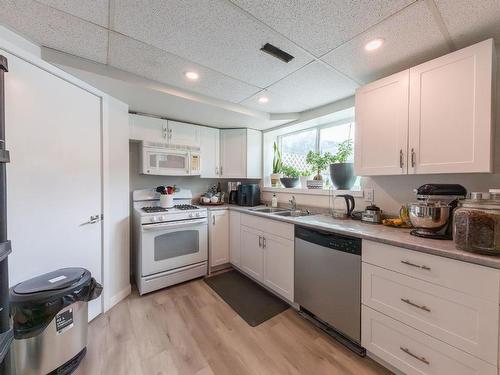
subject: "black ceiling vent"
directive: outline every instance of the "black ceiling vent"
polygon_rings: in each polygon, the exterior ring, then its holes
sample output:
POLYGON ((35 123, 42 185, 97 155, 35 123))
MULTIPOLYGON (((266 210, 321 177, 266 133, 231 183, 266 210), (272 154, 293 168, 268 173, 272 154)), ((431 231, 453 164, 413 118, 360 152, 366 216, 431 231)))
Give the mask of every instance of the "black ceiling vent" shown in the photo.
POLYGON ((277 58, 287 63, 294 59, 294 56, 291 55, 280 49, 279 48, 268 43, 266 43, 261 49, 261 51, 265 52, 276 58, 277 58))

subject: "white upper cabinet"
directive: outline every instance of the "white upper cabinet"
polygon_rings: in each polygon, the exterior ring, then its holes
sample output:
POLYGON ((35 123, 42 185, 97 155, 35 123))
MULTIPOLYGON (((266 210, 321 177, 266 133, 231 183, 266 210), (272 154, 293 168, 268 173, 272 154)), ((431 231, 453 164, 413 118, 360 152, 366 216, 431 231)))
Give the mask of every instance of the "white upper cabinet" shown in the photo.
POLYGON ((219 129, 206 127, 201 127, 200 133, 201 143, 200 147, 201 159, 201 172, 200 174, 202 178, 220 178, 220 133, 219 129))
POLYGON ((167 141, 167 120, 152 117, 133 114, 129 114, 130 139, 140 141, 165 142, 167 141))
POLYGON ((221 129, 220 133, 221 161, 220 177, 227 178, 261 178, 262 174, 262 132, 250 129, 221 129))
POLYGON ((408 125, 408 95, 409 71, 403 71, 359 88, 356 93, 355 102, 356 119, 355 146, 355 167, 357 175, 394 175, 407 173, 406 164, 408 125))
POLYGON ((358 175, 373 175, 453 173, 491 172, 493 148, 492 120, 492 101, 494 89, 495 55, 493 40, 490 39, 425 63, 359 88, 356 93, 356 121, 355 168, 358 175))
POLYGON ((409 152, 410 158, 409 173, 425 174, 432 173, 492 172, 492 94, 494 86, 493 81, 493 40, 491 39, 420 65, 410 69, 409 138, 409 152))
POLYGON ((200 147, 200 126, 195 125, 187 123, 168 120, 168 143, 176 145, 182 145, 196 147, 200 147))

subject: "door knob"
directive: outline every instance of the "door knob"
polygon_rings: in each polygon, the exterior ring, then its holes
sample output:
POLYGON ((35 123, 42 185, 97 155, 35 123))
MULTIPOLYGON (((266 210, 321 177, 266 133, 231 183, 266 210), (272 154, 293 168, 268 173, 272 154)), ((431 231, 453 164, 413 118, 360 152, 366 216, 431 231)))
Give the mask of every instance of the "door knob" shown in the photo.
POLYGON ((89 220, 79 225, 82 226, 92 224, 98 223, 101 220, 100 215, 92 215, 89 220))

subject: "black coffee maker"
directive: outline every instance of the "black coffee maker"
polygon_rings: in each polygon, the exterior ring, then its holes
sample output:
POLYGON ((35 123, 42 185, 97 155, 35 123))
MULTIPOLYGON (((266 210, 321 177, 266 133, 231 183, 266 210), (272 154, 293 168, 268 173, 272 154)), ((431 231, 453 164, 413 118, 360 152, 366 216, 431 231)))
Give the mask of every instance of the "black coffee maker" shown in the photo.
POLYGON ((463 186, 456 184, 425 184, 415 190, 417 201, 408 205, 410 219, 412 224, 415 228, 409 233, 412 235, 427 238, 448 240, 452 240, 453 220, 453 215, 460 199, 464 199, 468 193, 463 186))

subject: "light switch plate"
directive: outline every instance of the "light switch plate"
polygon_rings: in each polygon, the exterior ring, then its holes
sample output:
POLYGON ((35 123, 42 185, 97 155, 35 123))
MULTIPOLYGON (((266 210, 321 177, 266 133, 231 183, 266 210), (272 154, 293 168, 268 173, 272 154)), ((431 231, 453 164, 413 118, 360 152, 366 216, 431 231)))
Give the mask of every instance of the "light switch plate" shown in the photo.
POLYGON ((364 189, 364 197, 366 202, 373 202, 374 200, 374 189, 364 189))

